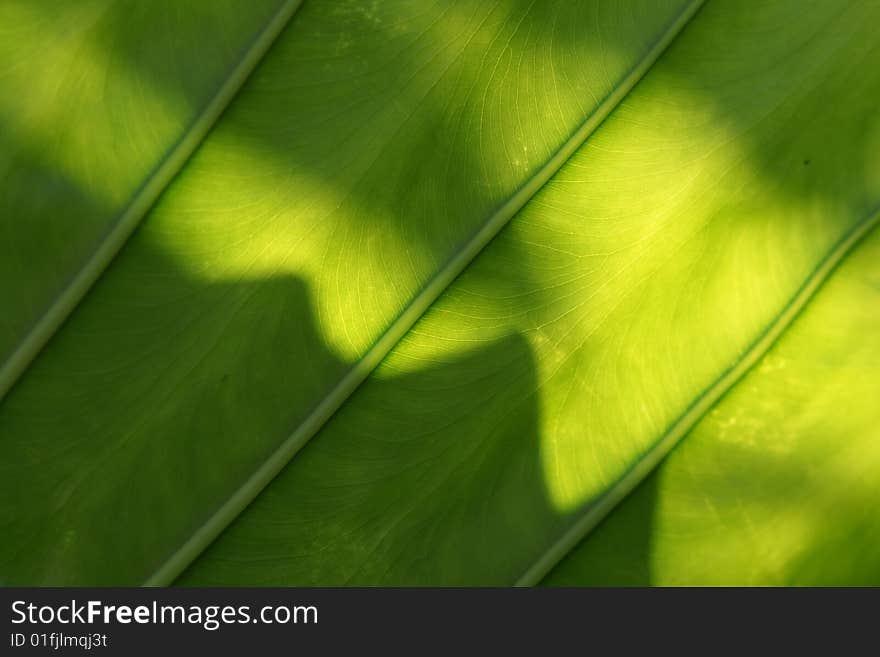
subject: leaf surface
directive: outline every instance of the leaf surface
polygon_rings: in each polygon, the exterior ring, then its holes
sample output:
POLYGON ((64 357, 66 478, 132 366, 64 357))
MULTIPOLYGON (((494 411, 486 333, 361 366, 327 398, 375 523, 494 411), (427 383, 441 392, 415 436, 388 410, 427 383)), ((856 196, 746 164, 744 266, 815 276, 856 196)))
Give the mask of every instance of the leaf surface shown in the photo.
POLYGON ((553 585, 697 585, 852 586, 880 584, 880 510, 880 426, 877 422, 877 402, 880 392, 880 234, 876 230, 839 269, 787 333, 748 376, 694 428, 677 451, 635 491, 600 527, 551 573, 546 583, 553 585))
MULTIPOLYGON (((168 583, 201 584, 530 584, 633 575, 656 581, 699 581, 702 573, 676 561, 675 531, 645 538, 645 523, 623 525, 619 561, 592 571, 603 534, 642 492, 615 510, 677 444, 692 438, 707 469, 724 442, 703 426, 740 395, 762 412, 747 383, 791 340, 825 294, 839 302, 850 293, 823 287, 838 265, 871 278, 859 244, 880 219, 880 49, 874 36, 880 8, 873 2, 789 1, 470 2, 305 2, 277 37, 121 251, 0 404, 0 520, 8 539, 0 545, 0 579, 5 583, 168 583), (650 538, 651 568, 635 563, 650 538)), ((822 569, 821 552, 801 551, 816 578, 870 576, 873 561, 853 554, 845 536, 872 536, 871 516, 852 512, 828 536, 832 550, 852 568, 822 569)), ((805 389, 776 397, 778 427, 788 420, 808 437, 788 476, 795 481, 830 438, 817 414, 798 415, 811 398, 805 389)), ((675 526, 688 493, 672 487, 668 505, 657 507, 658 526, 675 526)), ((790 558, 779 548, 754 582, 789 577, 790 558)), ((868 476, 849 457, 839 457, 840 477, 868 476)), ((719 574, 745 578, 730 556, 719 574)), ((702 499, 731 496, 709 481, 702 499)), ((693 481, 673 470, 668 480, 685 489, 693 481)), ((846 321, 854 329, 872 321, 867 313, 846 321)), ((865 375, 853 394, 871 393, 865 375)))
POLYGON ((873 149, 880 124, 875 101, 880 91, 880 55, 869 33, 877 7, 819 3, 792 25, 798 3, 709 3, 617 110, 439 300, 323 430, 183 578, 183 583, 396 584, 534 584, 629 492, 777 339, 841 260, 878 221, 878 153, 873 149), (758 42, 757 34, 787 35, 758 42))
POLYGON ((9 541, 0 551, 5 581, 131 583, 171 576, 197 554, 246 505, 349 394, 443 288, 631 88, 698 7, 695 2, 640 0, 574 6, 565 2, 362 3, 313 1, 300 8, 214 128, 88 295, 0 406, 0 439, 4 447, 2 511, 9 541), (122 532, 105 518, 120 519, 122 532))
POLYGON ((228 0, 205 3, 111 1, 11 0, 0 6, 0 264, 0 400, 104 270, 169 181, 178 172, 298 5, 298 1, 256 0, 244 6, 228 0))

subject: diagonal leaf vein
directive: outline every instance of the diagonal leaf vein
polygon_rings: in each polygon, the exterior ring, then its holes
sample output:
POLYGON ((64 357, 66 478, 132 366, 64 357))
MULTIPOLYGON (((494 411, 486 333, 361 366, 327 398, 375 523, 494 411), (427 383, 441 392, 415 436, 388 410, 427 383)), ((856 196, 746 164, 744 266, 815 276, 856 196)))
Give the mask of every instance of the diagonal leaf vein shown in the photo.
POLYGON ((95 284, 138 227, 148 212, 195 152, 299 7, 303 0, 286 0, 279 8, 255 38, 218 89, 182 136, 160 161, 134 195, 89 257, 34 324, 6 361, 0 367, 0 400, 2 400, 95 284))
POLYGON ((787 331, 835 270, 858 245, 880 222, 880 207, 849 230, 819 262, 794 295, 774 319, 745 351, 742 356, 701 393, 646 453, 641 456, 613 485, 598 498, 589 502, 565 532, 542 553, 516 582, 517 587, 536 585, 585 538, 644 480, 651 474, 707 413, 711 411, 730 390, 735 387, 787 331))
POLYGON ((435 301, 521 209, 559 170, 595 131, 653 66, 663 53, 696 14, 706 0, 692 0, 671 22, 638 62, 541 168, 517 189, 435 274, 413 298, 379 338, 268 458, 207 519, 154 573, 144 584, 150 586, 169 584, 187 568, 247 507, 344 403, 435 301))

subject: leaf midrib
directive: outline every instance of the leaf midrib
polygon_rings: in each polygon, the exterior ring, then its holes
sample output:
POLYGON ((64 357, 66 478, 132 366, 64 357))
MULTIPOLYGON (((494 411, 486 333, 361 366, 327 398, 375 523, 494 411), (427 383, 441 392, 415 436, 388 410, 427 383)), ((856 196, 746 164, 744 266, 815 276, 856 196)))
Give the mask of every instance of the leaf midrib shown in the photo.
POLYGON ((704 4, 706 0, 692 0, 672 21, 639 61, 568 138, 550 159, 515 192, 430 279, 376 341, 290 435, 263 463, 145 582, 144 586, 159 586, 171 584, 249 505, 344 403, 433 303, 537 192, 545 185, 586 141, 646 74, 704 4))
POLYGON ((31 328, 0 368, 0 402, 4 398, 102 275, 133 234, 151 208, 190 159, 286 26, 303 0, 285 0, 247 48, 221 85, 180 138, 160 160, 138 189, 89 257, 31 328))
POLYGON ((634 462, 613 485, 597 498, 590 501, 566 532, 548 547, 515 583, 514 586, 533 586, 538 584, 619 504, 647 478, 703 418, 741 381, 780 340, 835 271, 869 233, 880 224, 880 206, 849 230, 816 265, 790 300, 750 345, 739 359, 716 378, 685 410, 658 439, 648 451, 634 462))

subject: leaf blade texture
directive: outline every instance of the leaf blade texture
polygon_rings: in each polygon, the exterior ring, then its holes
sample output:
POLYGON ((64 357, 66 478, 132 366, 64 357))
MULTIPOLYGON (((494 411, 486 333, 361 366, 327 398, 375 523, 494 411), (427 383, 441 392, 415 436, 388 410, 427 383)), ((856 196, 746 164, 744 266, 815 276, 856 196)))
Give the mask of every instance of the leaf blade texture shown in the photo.
MULTIPOLYGON (((0 551, 3 583, 366 584, 535 584, 545 577, 586 584, 594 572, 629 573, 619 562, 593 572, 580 566, 634 489, 678 442, 716 444, 701 427, 776 353, 827 282, 878 220, 880 145, 880 53, 870 31, 879 11, 870 3, 781 3, 630 0, 623 3, 307 3, 254 9, 253 26, 282 15, 254 66, 119 253, 0 404, 0 437, 5 455, 0 506, 10 540, 0 551)), ((659 535, 657 581, 699 581, 699 572, 678 571, 659 535)), ((850 532, 868 531, 875 518, 851 514, 850 532)), ((225 25, 233 4, 205 10, 225 25)), ((619 559, 640 564, 637 541, 619 559)), ((95 140, 107 134, 98 123, 83 127, 95 140)), ((254 34, 246 20, 229 39, 254 34)), ((162 77, 138 68, 134 80, 162 77)), ((111 49, 94 66, 106 71, 111 49)))

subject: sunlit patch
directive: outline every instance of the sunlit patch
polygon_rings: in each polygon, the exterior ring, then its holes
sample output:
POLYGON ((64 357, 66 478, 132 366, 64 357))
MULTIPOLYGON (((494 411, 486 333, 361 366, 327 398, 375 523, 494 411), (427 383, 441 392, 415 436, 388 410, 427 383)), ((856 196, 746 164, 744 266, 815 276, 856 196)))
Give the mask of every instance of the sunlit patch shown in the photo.
POLYGON ((113 3, 106 0, 88 0, 80 3, 46 5, 38 2, 6 2, 0 10, 0 60, 8 64, 0 73, 4 88, 17 90, 15 94, 0 93, 0 117, 8 134, 18 140, 15 148, 23 148, 31 158, 38 158, 46 168, 54 170, 79 186, 80 191, 97 203, 116 208, 125 203, 162 156, 167 143, 174 143, 195 109, 175 86, 161 86, 121 54, 113 54, 112 26, 107 21, 113 3), (16 33, 54 35, 38 40, 15 38, 16 33))
MULTIPOLYGON (((775 118, 753 106, 753 116, 732 116, 715 99, 660 65, 529 205, 512 231, 521 241, 521 261, 540 273, 536 278, 547 282, 536 327, 521 323, 522 330, 533 330, 543 403, 542 458, 549 495, 562 511, 574 510, 604 494, 669 430, 695 399, 752 346, 850 224, 862 218, 830 198, 783 188, 807 184, 791 178, 789 149, 797 153, 816 150, 811 144, 776 145, 766 153, 756 154, 763 130, 775 136, 775 118), (565 245, 551 253, 547 243, 565 245)), ((718 429, 745 442, 767 439, 750 431, 750 417, 729 417, 718 429)), ((780 433, 768 448, 769 453, 786 453, 795 436, 780 433)), ((772 359, 763 367, 779 367, 772 359)))

